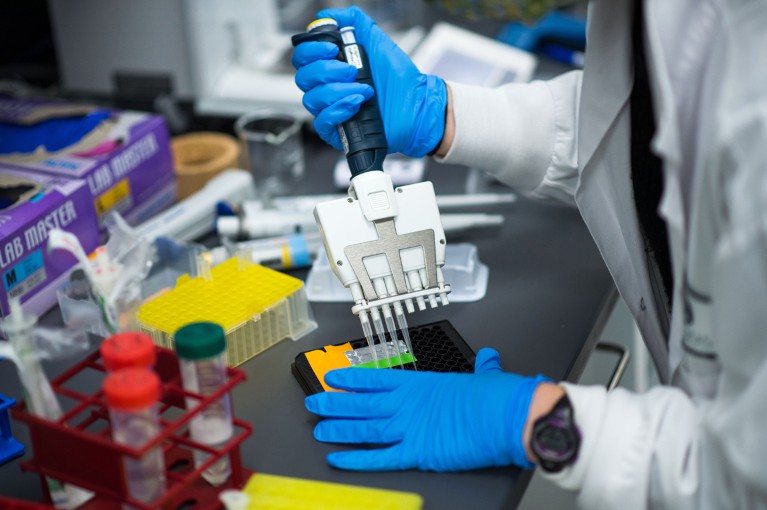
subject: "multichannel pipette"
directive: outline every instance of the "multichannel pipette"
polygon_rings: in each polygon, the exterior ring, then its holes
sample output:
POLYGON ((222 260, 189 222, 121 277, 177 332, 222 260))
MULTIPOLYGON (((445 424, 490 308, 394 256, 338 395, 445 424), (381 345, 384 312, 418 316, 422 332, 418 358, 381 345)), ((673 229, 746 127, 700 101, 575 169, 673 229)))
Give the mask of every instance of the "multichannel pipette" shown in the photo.
MULTIPOLYGON (((352 176, 348 197, 317 203, 314 213, 333 270, 344 286, 350 289, 355 303, 351 310, 359 317, 374 360, 378 363, 370 321, 388 360, 389 356, 385 333, 387 327, 395 351, 400 351, 396 326, 392 317, 393 312, 409 353, 413 354, 403 307, 413 313, 416 302, 420 310, 426 309, 426 300, 430 306, 447 305, 450 286, 445 283, 441 270, 445 260, 445 236, 433 187, 430 181, 394 188, 390 177, 383 172, 383 162, 387 152, 387 143, 375 93, 353 118, 339 126, 339 134, 352 176)), ((293 46, 309 41, 331 42, 340 48, 339 58, 358 68, 357 81, 373 86, 372 74, 364 48, 357 44, 352 26, 339 29, 336 20, 325 18, 310 23, 306 32, 292 37, 293 46)))

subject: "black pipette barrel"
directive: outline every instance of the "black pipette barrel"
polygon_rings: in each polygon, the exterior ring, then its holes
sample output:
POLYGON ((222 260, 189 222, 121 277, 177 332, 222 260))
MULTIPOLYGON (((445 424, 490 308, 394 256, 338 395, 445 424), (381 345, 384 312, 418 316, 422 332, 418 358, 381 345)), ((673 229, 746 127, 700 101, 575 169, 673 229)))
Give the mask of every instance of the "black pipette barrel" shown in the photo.
MULTIPOLYGON (((371 170, 382 170, 384 161, 388 148, 376 94, 360 106, 360 110, 353 118, 339 126, 339 132, 352 177, 371 170)), ((358 68, 357 82, 374 86, 371 68, 364 48, 354 40, 352 28, 339 29, 337 23, 331 19, 327 18, 315 21, 307 27, 308 32, 292 36, 293 46, 309 41, 321 41, 336 44, 339 48, 339 60, 345 61, 358 68)))

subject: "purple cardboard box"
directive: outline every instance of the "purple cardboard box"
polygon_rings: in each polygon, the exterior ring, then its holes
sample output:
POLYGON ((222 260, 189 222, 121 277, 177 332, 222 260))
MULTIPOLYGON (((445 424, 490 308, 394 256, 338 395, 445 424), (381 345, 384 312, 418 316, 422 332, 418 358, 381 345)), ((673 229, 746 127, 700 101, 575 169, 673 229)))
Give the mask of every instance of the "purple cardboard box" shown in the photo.
MULTIPOLYGON (((0 157, 0 163, 12 167, 54 175, 86 180, 103 234, 103 219, 108 211, 118 211, 131 225, 141 223, 172 203, 176 192, 173 164, 168 132, 162 117, 145 113, 128 111, 110 111, 109 118, 76 144, 54 153, 47 153, 42 146, 35 153, 7 155, 0 157)), ((37 120, 64 116, 66 102, 20 101, 16 108, 10 108, 5 101, 0 101, 0 122, 29 124, 29 119, 37 120)))
POLYGON ((6 317, 9 312, 9 297, 19 296, 25 311, 41 316, 56 303, 56 288, 68 277, 69 271, 76 263, 75 257, 59 250, 49 253, 47 247, 48 232, 55 227, 76 234, 87 254, 93 251, 99 244, 98 226, 90 192, 85 181, 74 179, 67 179, 0 167, 0 277, 3 281, 0 296, 0 316, 6 317))

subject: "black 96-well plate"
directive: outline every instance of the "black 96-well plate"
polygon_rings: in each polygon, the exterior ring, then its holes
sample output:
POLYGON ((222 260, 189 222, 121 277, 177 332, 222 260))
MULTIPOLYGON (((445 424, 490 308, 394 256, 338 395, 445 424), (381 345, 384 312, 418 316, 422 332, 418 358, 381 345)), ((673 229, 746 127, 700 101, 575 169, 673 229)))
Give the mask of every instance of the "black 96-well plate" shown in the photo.
MULTIPOLYGON (((408 328, 419 371, 448 372, 473 372, 476 355, 448 320, 444 320, 424 325, 408 328)), ((324 390, 317 376, 305 356, 307 351, 297 355, 291 367, 293 374, 307 395, 318 393, 324 390)), ((367 346, 367 339, 361 338, 349 342, 354 349, 367 346)), ((402 369, 413 370, 413 365, 408 363, 401 367, 391 368, 395 370, 402 369)), ((387 341, 392 341, 388 333, 386 337, 387 341)), ((347 342, 342 342, 335 345, 342 345, 347 342)))

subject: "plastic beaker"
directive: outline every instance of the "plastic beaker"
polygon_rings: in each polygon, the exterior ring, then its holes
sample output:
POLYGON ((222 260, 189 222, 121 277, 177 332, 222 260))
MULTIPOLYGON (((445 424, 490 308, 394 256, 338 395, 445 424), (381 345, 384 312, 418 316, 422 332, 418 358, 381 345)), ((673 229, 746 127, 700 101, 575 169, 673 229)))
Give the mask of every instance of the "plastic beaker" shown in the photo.
POLYGON ((252 111, 236 120, 235 130, 243 146, 242 153, 245 167, 249 169, 253 176, 258 196, 264 200, 274 196, 296 194, 302 182, 304 171, 304 153, 301 132, 302 119, 293 112, 270 109, 252 111))

